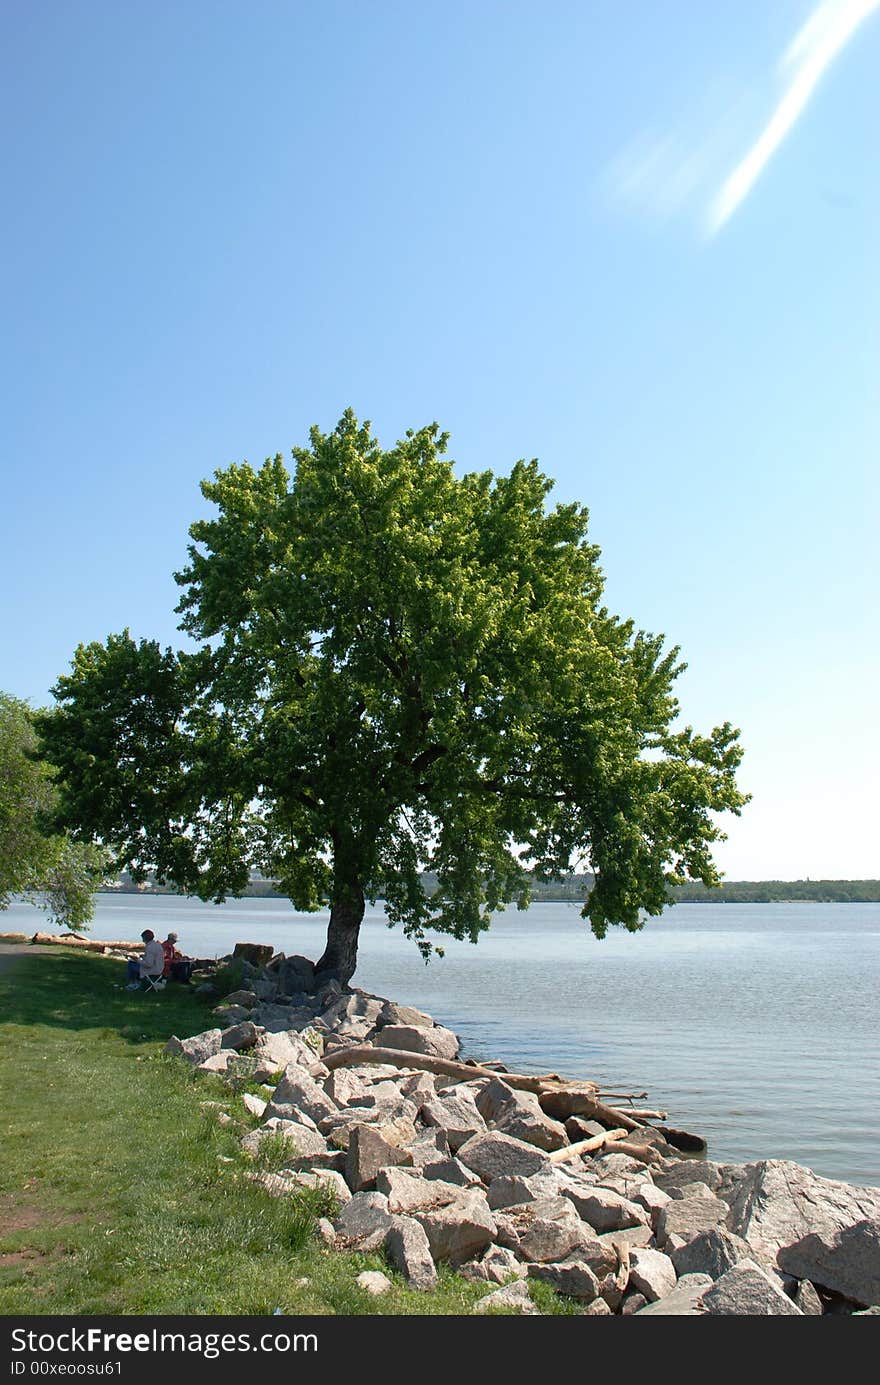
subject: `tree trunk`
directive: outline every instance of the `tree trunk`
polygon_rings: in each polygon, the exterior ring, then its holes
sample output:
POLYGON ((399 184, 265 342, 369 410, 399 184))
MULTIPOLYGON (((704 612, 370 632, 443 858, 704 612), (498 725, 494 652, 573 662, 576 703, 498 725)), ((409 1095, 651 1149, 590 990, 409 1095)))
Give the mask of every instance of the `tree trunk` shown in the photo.
POLYGON ((323 980, 330 976, 337 978, 342 986, 347 986, 356 969, 359 931, 365 910, 365 896, 359 884, 336 888, 332 902, 325 951, 316 964, 315 971, 323 980))

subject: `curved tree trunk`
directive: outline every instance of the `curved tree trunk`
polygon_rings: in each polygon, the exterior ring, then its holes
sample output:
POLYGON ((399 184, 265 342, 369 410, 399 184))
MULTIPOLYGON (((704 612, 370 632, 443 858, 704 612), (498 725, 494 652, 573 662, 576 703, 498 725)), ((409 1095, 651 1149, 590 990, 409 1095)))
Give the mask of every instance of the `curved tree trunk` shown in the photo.
POLYGON ((335 890, 332 903, 325 951, 316 964, 315 973, 323 978, 334 976, 343 987, 348 984, 356 969, 359 931, 365 910, 365 900, 363 889, 358 885, 349 885, 335 890))

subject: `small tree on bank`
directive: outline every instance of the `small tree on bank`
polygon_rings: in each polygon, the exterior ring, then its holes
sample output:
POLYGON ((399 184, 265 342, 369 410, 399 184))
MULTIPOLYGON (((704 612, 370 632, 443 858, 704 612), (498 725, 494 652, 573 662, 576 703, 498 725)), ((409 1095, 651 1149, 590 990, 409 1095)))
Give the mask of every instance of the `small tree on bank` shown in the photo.
POLYGON ((17 894, 47 910, 54 923, 72 928, 84 928, 92 916, 94 892, 102 882, 106 853, 96 846, 74 842, 66 834, 52 831, 48 823, 57 802, 49 768, 39 757, 34 714, 25 702, 7 694, 0 694, 0 910, 6 909, 17 894))
POLYGON ((365 899, 381 892, 389 917, 429 955, 428 929, 475 941, 503 903, 528 904, 527 865, 542 878, 568 873, 573 863, 588 863, 596 878, 582 910, 598 938, 614 923, 634 931, 666 905, 668 885, 690 878, 718 884, 710 846, 722 836, 711 814, 740 810, 738 733, 726 723, 706 736, 675 728, 678 652, 604 609, 597 548, 587 541, 587 510, 576 504, 544 508, 551 485, 533 462, 518 462, 506 478, 486 472, 456 477, 436 425, 411 433, 387 452, 349 410, 328 436, 313 428, 309 448, 295 449, 293 478, 277 456, 258 469, 233 464, 201 487, 218 515, 192 525, 188 566, 178 575, 182 629, 199 644, 196 653, 175 653, 124 634, 81 648, 54 690, 59 709, 41 724, 48 752, 57 769, 62 822, 113 847, 117 862, 141 879, 147 870, 206 900, 243 892, 253 867, 276 880, 298 910, 330 906, 327 947, 317 967, 347 983, 354 972, 365 899), (419 878, 423 868, 437 873, 437 891, 428 897, 419 878))

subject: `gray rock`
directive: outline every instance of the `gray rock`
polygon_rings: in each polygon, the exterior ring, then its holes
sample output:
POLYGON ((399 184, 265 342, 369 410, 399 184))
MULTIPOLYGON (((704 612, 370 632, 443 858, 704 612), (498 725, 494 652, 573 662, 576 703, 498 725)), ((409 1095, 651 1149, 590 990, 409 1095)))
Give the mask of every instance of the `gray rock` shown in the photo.
POLYGON ((631 1200, 637 1205, 641 1206, 647 1211, 652 1227, 656 1229, 661 1211, 670 1200, 669 1194, 652 1183, 642 1182, 631 1195, 631 1200))
POLYGON ((319 1133, 294 1122, 280 1119, 271 1119, 256 1130, 250 1132, 241 1139, 241 1148, 248 1154, 256 1156, 263 1142, 271 1135, 281 1135, 291 1154, 303 1157, 310 1157, 326 1152, 326 1143, 319 1133))
POLYGON ((528 1176, 537 1172, 545 1166, 545 1159, 534 1146, 499 1132, 490 1132, 483 1135, 474 1136, 458 1148, 458 1157, 463 1164, 474 1171, 487 1184, 499 1176, 514 1174, 528 1176))
POLYGON ((354 1075, 347 1068, 339 1068, 330 1072, 329 1076, 323 1082, 324 1091, 338 1107, 346 1107, 351 1102, 361 1098, 367 1093, 367 1085, 361 1078, 354 1075))
POLYGON ((648 1215, 644 1208, 610 1190, 599 1187, 582 1187, 569 1186, 563 1189, 563 1195, 571 1201, 580 1217, 598 1232, 614 1231, 627 1227, 647 1226, 648 1215))
POLYGON ((427 1180, 418 1173, 403 1168, 384 1166, 376 1174, 376 1190, 387 1195, 389 1211, 393 1214, 409 1214, 417 1210, 427 1210, 437 1206, 447 1205, 457 1200, 461 1192, 461 1187, 434 1180, 427 1180))
POLYGON ((600 1283, 594 1271, 587 1262, 574 1255, 565 1260, 556 1263, 530 1264, 527 1271, 529 1277, 541 1280, 549 1284, 557 1292, 571 1298, 588 1303, 598 1298, 600 1293, 600 1283))
POLYGON ((271 1100, 266 1106, 264 1113, 264 1121, 275 1120, 291 1121, 313 1130, 317 1130, 315 1123, 308 1114, 291 1103, 277 1103, 271 1100))
POLYGON ((374 1192, 356 1193, 343 1208, 334 1222, 334 1227, 338 1234, 350 1241, 357 1242, 360 1249, 377 1249, 384 1241, 394 1222, 389 1212, 387 1199, 384 1195, 374 1192))
POLYGON ((814 1286, 807 1280, 803 1280, 797 1287, 792 1300, 804 1315, 823 1315, 824 1310, 822 1302, 814 1286))
POLYGON ((423 1168, 429 1164, 433 1164, 450 1156, 449 1145, 444 1131, 438 1128, 432 1128, 421 1133, 413 1140, 409 1146, 413 1159, 414 1166, 423 1168))
POLYGON ((468 1262, 462 1266, 459 1272, 462 1276, 475 1282, 486 1282, 502 1285, 514 1278, 523 1278, 526 1274, 526 1268, 509 1249, 493 1245, 484 1253, 481 1259, 468 1262))
POLYGON ((258 1002, 259 997, 254 990, 238 990, 229 994, 226 998, 227 1005, 239 1005, 246 1009, 252 1009, 258 1002))
POLYGON ((311 960, 301 956, 284 957, 276 972, 277 983, 283 993, 309 992, 314 984, 314 965, 311 960))
POLYGON ((527 1283, 521 1280, 495 1290, 480 1300, 473 1310, 474 1314, 487 1314, 492 1312, 513 1310, 523 1315, 536 1315, 539 1311, 530 1296, 527 1283))
POLYGON ((222 1050, 218 1053, 212 1054, 203 1061, 196 1065, 196 1071, 208 1073, 225 1073, 229 1066, 230 1061, 234 1056, 233 1050, 222 1050))
POLYGON ((492 1180, 488 1189, 488 1199, 490 1208, 496 1210, 534 1202, 537 1195, 533 1189, 530 1180, 519 1175, 503 1175, 492 1180))
POLYGON ((253 1012, 245 1007, 223 1003, 213 1009, 212 1014, 224 1030, 241 1022, 249 1019, 253 1012))
POLYGON ((286 1066, 281 1080, 275 1089, 273 1096, 273 1104, 290 1104, 305 1112, 319 1127, 322 1121, 340 1114, 332 1100, 302 1065, 295 1062, 286 1066))
POLYGON ((379 1170, 387 1166, 412 1165, 412 1156, 408 1151, 390 1144, 374 1129, 367 1125, 355 1125, 350 1131, 344 1178, 354 1194, 373 1187, 379 1170))
POLYGON ((658 1218, 656 1235, 661 1247, 670 1242, 672 1237, 679 1237, 681 1244, 692 1240, 702 1232, 722 1223, 727 1215, 727 1203, 711 1194, 709 1197, 688 1197, 671 1200, 661 1211, 658 1218))
POLYGON ((390 1263, 403 1274, 411 1288, 421 1291, 429 1291, 437 1286, 437 1274, 425 1229, 415 1219, 405 1216, 395 1216, 385 1238, 385 1252, 390 1263))
POLYGON ((379 1029, 389 1026, 423 1027, 430 1028, 434 1026, 433 1017, 415 1008, 396 1004, 386 1000, 382 1006, 379 1018, 379 1029))
POLYGON ((703 1183, 712 1191, 716 1190, 722 1182, 721 1166, 711 1161, 699 1159, 680 1159, 664 1165, 654 1173, 654 1182, 663 1190, 671 1193, 673 1189, 686 1187, 694 1183, 703 1183))
POLYGON ((421 1170, 423 1178, 430 1181, 437 1180, 465 1187, 480 1186, 480 1181, 477 1175, 467 1168, 457 1158, 452 1157, 425 1164, 421 1170))
POLYGON ((220 1047, 237 1050, 247 1050, 255 1047, 261 1032, 253 1022, 248 1019, 234 1025, 223 1033, 220 1047))
POLYGON ((246 1092, 242 1094, 242 1100, 245 1107, 250 1114, 258 1119, 263 1117, 267 1107, 267 1102, 254 1094, 246 1092))
POLYGON ((530 1112, 521 1106, 510 1108, 501 1115, 495 1123, 495 1129, 531 1144, 540 1149, 550 1152, 568 1145, 569 1141, 563 1125, 544 1115, 534 1097, 535 1110, 530 1112))
POLYGON ((222 1031, 218 1028, 213 1028, 181 1041, 177 1036, 170 1037, 164 1047, 164 1052, 181 1057, 194 1066, 202 1063, 211 1056, 220 1052, 222 1041, 222 1031))
POLYGON ((486 1125, 470 1093, 460 1090, 441 1097, 435 1096, 422 1105, 420 1115, 427 1126, 443 1129, 450 1149, 454 1154, 461 1145, 476 1134, 485 1133, 486 1125))
MULTIPOLYGON (((788 1161, 769 1160, 748 1166, 731 1197, 728 1227, 747 1241, 759 1263, 782 1266, 780 1252, 810 1237, 819 1238, 810 1242, 810 1258, 795 1258, 789 1263, 803 1266, 802 1271, 792 1268, 788 1272, 824 1285, 824 1277, 815 1273, 820 1242, 829 1252, 827 1274, 834 1275, 841 1258, 832 1252, 838 1234, 864 1221, 880 1222, 880 1189, 859 1187, 820 1177, 807 1168, 788 1161)), ((869 1290, 870 1281, 861 1285, 860 1293, 869 1290)))
POLYGON ((431 1074, 425 1073, 415 1073, 403 1079, 400 1084, 400 1093, 419 1106, 432 1099, 437 1095, 435 1083, 431 1074))
POLYGON ((280 1030, 275 1032, 265 1032, 258 1039, 253 1051, 255 1056, 267 1064, 271 1064, 271 1072, 283 1071, 291 1063, 297 1063, 307 1070, 316 1061, 316 1055, 296 1031, 280 1030))
POLYGON ((476 1189, 460 1191, 455 1202, 435 1210, 416 1213, 416 1220, 420 1222, 427 1235, 433 1260, 437 1263, 445 1261, 457 1266, 481 1251, 495 1239, 497 1227, 484 1194, 476 1189))
POLYGON ((630 1254, 630 1264, 629 1287, 644 1295, 648 1302, 652 1302, 667 1296, 676 1287, 677 1275, 672 1260, 666 1255, 656 1249, 633 1247, 630 1254))
POLYGON ((380 1030, 374 1037, 374 1043, 380 1047, 418 1053, 450 1060, 455 1059, 459 1051, 459 1040, 453 1032, 441 1026, 389 1025, 380 1030))
POLYGON ((716 1281, 703 1296, 702 1302, 704 1311, 713 1315, 739 1315, 748 1316, 791 1315, 802 1316, 801 1310, 787 1297, 774 1279, 753 1261, 747 1260, 735 1265, 716 1281))
POLYGON ((866 1219, 831 1234, 826 1231, 811 1234, 796 1242, 779 1250, 777 1260, 782 1269, 800 1279, 809 1280, 864 1306, 880 1305, 880 1219, 866 1219))
POLYGON ((393 1287, 390 1279, 380 1271, 363 1271, 356 1276, 355 1282, 372 1296, 379 1296, 387 1292, 393 1287))
POLYGON ((716 1226, 700 1233, 682 1247, 672 1251, 671 1259, 679 1276, 695 1272, 708 1274, 714 1281, 718 1279, 736 1264, 753 1257, 750 1248, 746 1242, 721 1226, 716 1226))
POLYGON ((571 1116, 563 1124, 569 1139, 573 1143, 603 1135, 606 1128, 596 1121, 577 1116, 571 1116))
POLYGON ((622 1301, 620 1311, 621 1315, 632 1315, 638 1312, 647 1305, 648 1301, 642 1293, 631 1292, 625 1295, 622 1301))
POLYGON ((680 1278, 675 1288, 669 1295, 638 1310, 637 1315, 651 1315, 684 1316, 699 1315, 703 1313, 702 1300, 705 1293, 712 1285, 712 1281, 708 1275, 696 1274, 688 1274, 680 1278))
POLYGON ((521 1258, 529 1262, 553 1262, 563 1260, 578 1248, 592 1239, 588 1229, 578 1215, 570 1201, 562 1197, 539 1199, 528 1207, 529 1224, 520 1237, 517 1252, 521 1258))
POLYGON ((331 1192, 341 1208, 351 1200, 352 1194, 349 1189, 342 1174, 330 1169, 318 1169, 320 1170, 296 1172, 290 1175, 295 1186, 313 1189, 323 1189, 331 1192))
POLYGON ((363 1084, 363 1090, 351 1098, 348 1104, 353 1107, 368 1107, 383 1106, 387 1108, 401 1105, 405 1100, 397 1084, 389 1080, 384 1080, 370 1084, 363 1084))

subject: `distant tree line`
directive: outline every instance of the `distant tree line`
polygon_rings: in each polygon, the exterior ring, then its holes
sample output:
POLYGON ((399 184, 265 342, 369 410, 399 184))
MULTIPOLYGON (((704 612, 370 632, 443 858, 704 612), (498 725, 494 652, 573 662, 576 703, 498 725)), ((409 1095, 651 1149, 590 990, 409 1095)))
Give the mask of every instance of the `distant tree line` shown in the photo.
MULTIPOLYGON (((736 904, 804 901, 880 903, 880 880, 806 880, 726 881, 718 888, 710 889, 696 882, 669 889, 669 903, 691 903, 736 904)), ((592 883, 592 875, 575 873, 564 878, 552 881, 541 881, 532 877, 530 888, 532 902, 560 902, 581 903, 592 883)), ((126 872, 114 888, 121 892, 176 893, 171 885, 158 885, 152 877, 141 887, 126 872)), ((254 878, 250 881, 244 892, 247 897, 287 898, 285 892, 272 881, 254 878)), ((436 888, 436 878, 428 871, 421 876, 422 885, 429 896, 436 888)), ((376 897, 383 898, 383 889, 376 887, 376 897)))

